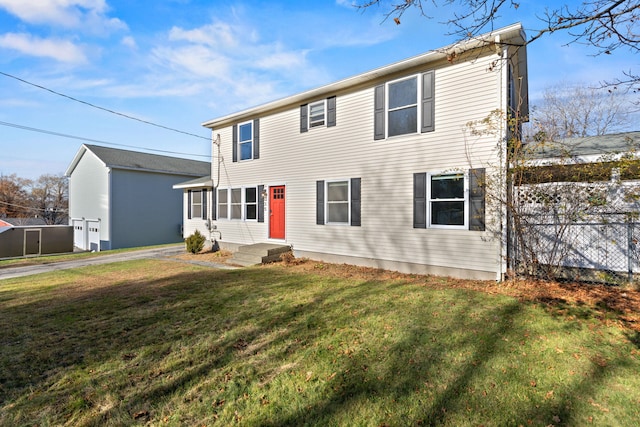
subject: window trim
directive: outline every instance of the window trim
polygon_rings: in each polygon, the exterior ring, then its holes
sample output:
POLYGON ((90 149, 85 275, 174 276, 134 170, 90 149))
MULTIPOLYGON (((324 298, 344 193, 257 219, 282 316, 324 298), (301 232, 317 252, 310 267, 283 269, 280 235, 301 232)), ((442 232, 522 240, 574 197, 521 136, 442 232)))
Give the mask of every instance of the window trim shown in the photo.
POLYGON ((427 228, 442 229, 448 229, 469 230, 469 202, 470 198, 469 189, 469 171, 447 171, 445 172, 427 172, 426 177, 426 210, 427 228), (458 201, 456 202, 464 201, 463 216, 463 225, 434 224, 432 221, 432 211, 433 213, 432 202, 439 202, 458 201), (456 175, 461 176, 463 180, 463 198, 432 199, 432 187, 431 185, 433 177, 452 176, 456 175))
POLYGON ((307 128, 310 130, 314 128, 327 127, 327 99, 322 99, 322 100, 311 102, 307 104, 307 128), (312 106, 322 104, 322 115, 323 117, 320 124, 319 121, 313 122, 312 117, 311 110, 312 112, 312 106))
POLYGON ((419 94, 422 93, 422 82, 420 78, 420 74, 414 74, 409 76, 405 76, 398 79, 392 80, 385 83, 385 88, 386 96, 384 101, 385 117, 385 134, 387 138, 394 138, 399 136, 412 135, 419 133, 420 125, 420 118, 422 114, 420 99, 419 94), (412 132, 403 133, 396 135, 389 135, 389 125, 391 121, 389 116, 391 112, 405 110, 414 107, 416 108, 416 129, 412 132), (415 103, 411 104, 406 104, 400 107, 392 108, 389 107, 389 102, 391 99, 391 85, 413 79, 416 81, 415 103))
POLYGON ((260 186, 256 185, 254 186, 246 186, 219 188, 217 189, 218 193, 216 203, 217 220, 237 221, 260 222, 260 214, 259 210, 261 205, 261 201, 260 186), (256 199, 256 202, 247 203, 246 192, 250 189, 255 189, 256 199), (256 209, 256 218, 248 218, 247 211, 247 205, 255 205, 256 209), (233 203, 233 190, 240 191, 240 202, 233 203), (240 206, 240 218, 232 217, 233 213, 233 206, 240 206), (226 216, 221 216, 220 206, 222 205, 226 206, 226 216), (221 203, 220 193, 226 193, 226 199, 225 203, 221 203))
POLYGON ((238 161, 240 162, 249 161, 254 159, 254 121, 250 120, 245 122, 239 123, 237 127, 238 161), (248 125, 250 128, 250 139, 246 140, 241 140, 241 129, 248 125), (248 144, 250 148, 250 156, 247 158, 242 158, 242 146, 248 144))
POLYGON ((420 101, 420 95, 422 92, 422 81, 421 74, 412 74, 414 75, 405 76, 385 83, 385 98, 384 103, 385 125, 385 138, 391 138, 402 137, 408 135, 412 135, 420 133, 421 123, 420 119, 422 115, 422 104, 420 101), (394 111, 398 111, 414 107, 416 108, 416 127, 414 131, 395 135, 389 135, 390 117, 390 113, 394 111), (393 84, 408 80, 415 79, 416 83, 415 102, 414 104, 408 104, 391 109, 389 105, 391 94, 390 88, 393 84))
MULTIPOLYGON (((339 179, 325 180, 324 187, 324 192, 325 196, 324 201, 324 211, 325 225, 351 226, 351 211, 352 209, 351 204, 352 200, 351 192, 352 190, 351 179, 347 178, 339 179), (329 185, 333 183, 342 183, 346 181, 347 187, 347 197, 346 201, 347 207, 347 220, 344 222, 337 222, 329 220, 329 185)), ((338 203, 345 203, 345 201, 341 201, 338 203)))
POLYGON ((258 221, 259 196, 258 191, 258 186, 248 186, 246 187, 242 187, 242 196, 243 218, 244 221, 258 221), (249 190, 252 189, 255 191, 255 202, 250 202, 252 203, 247 202, 247 190, 249 190), (248 218, 248 214, 247 209, 249 205, 255 205, 255 218, 248 218))

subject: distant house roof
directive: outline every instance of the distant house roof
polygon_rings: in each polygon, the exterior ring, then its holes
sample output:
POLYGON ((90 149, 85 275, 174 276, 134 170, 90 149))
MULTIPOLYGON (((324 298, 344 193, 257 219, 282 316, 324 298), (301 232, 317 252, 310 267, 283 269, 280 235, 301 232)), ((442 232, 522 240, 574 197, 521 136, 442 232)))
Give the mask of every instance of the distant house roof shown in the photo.
POLYGON ((10 227, 13 225, 8 222, 1 220, 0 221, 0 227, 10 227))
POLYGON ((599 157, 609 154, 616 154, 640 150, 640 131, 630 132, 597 136, 593 136, 577 138, 569 138, 546 145, 534 153, 534 157, 538 159, 548 159, 568 156, 582 158, 587 161, 595 161, 599 157))
POLYGON ((92 152, 108 168, 134 170, 162 173, 174 175, 201 176, 210 173, 211 166, 209 162, 199 161, 181 158, 146 153, 112 148, 86 144, 83 144, 64 174, 69 177, 84 154, 88 151, 92 152))
POLYGON ((178 189, 193 188, 200 187, 212 187, 212 182, 210 174, 202 177, 191 180, 173 185, 173 189, 178 189))
POLYGON ((23 218, 3 218, 3 220, 0 220, 0 226, 10 226, 8 227, 17 226, 27 226, 42 225, 46 225, 46 221, 42 218, 30 217, 23 218))

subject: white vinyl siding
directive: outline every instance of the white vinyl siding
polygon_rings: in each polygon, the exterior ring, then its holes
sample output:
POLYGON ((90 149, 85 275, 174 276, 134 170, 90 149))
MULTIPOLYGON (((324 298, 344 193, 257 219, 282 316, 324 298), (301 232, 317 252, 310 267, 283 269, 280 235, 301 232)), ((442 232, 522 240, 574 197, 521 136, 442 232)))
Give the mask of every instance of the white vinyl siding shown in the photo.
MULTIPOLYGON (((467 122, 485 119, 493 110, 504 108, 501 88, 507 86, 498 67, 491 70, 489 66, 496 57, 494 53, 486 56, 473 55, 473 61, 427 67, 435 72, 435 131, 426 133, 415 132, 394 136, 393 140, 373 141, 374 86, 388 83, 379 81, 353 91, 338 94, 336 101, 339 126, 326 128, 323 132, 300 132, 300 104, 260 117, 261 161, 251 163, 251 167, 237 163, 225 163, 220 186, 286 185, 286 242, 294 245, 295 250, 412 264, 428 265, 439 268, 495 272, 500 259, 498 239, 489 239, 487 233, 447 228, 413 229, 412 221, 413 173, 428 171, 467 170, 473 167, 486 167, 488 176, 496 172, 490 166, 498 164, 497 142, 501 136, 464 134, 467 122), (329 227, 316 225, 316 180, 339 181, 345 177, 360 177, 361 181, 361 227, 329 227)), ((218 227, 226 241, 240 244, 257 243, 267 240, 269 223, 220 221, 218 227)), ((213 130, 221 135, 222 157, 231 158, 232 125, 213 130)), ((415 71, 405 77, 416 75, 415 71)))

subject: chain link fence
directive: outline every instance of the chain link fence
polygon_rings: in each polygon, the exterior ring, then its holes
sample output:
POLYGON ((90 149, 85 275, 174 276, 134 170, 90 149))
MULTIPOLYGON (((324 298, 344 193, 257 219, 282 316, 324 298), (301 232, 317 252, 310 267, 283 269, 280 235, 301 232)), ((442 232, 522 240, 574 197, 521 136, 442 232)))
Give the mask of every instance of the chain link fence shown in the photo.
POLYGON ((513 244, 511 258, 515 263, 515 269, 521 271, 525 258, 529 260, 527 267, 528 273, 542 276, 599 283, 615 284, 636 283, 640 281, 640 225, 634 213, 611 213, 596 215, 576 221, 561 219, 553 223, 538 222, 534 215, 521 222, 520 244, 513 244), (524 256, 523 250, 528 251, 528 257, 524 256))

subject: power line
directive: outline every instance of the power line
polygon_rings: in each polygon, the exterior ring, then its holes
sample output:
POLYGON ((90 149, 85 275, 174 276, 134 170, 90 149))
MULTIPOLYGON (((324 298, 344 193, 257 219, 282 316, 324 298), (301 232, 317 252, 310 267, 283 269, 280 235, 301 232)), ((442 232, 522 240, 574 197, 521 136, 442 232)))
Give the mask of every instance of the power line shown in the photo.
MULTIPOLYGON (((0 200, 0 204, 18 208, 43 212, 49 212, 50 210, 51 209, 46 209, 29 206, 24 206, 7 202, 1 201, 0 200)), ((66 208, 55 208, 56 213, 57 212, 66 212, 69 210, 66 208)))
POLYGON ((82 104, 117 115, 133 120, 164 129, 202 139, 209 140, 209 138, 199 135, 183 131, 141 119, 122 113, 109 109, 72 97, 37 84, 25 80, 16 76, 0 71, 0 74, 10 78, 12 78, 21 82, 57 95, 82 104))
POLYGON ((210 155, 204 155, 181 152, 162 150, 115 143, 99 140, 78 136, 60 133, 52 131, 30 127, 22 125, 1 121, 0 120, 0 125, 11 127, 19 129, 42 133, 62 137, 97 143, 108 145, 132 148, 168 154, 186 155, 206 158, 210 160, 210 155))

